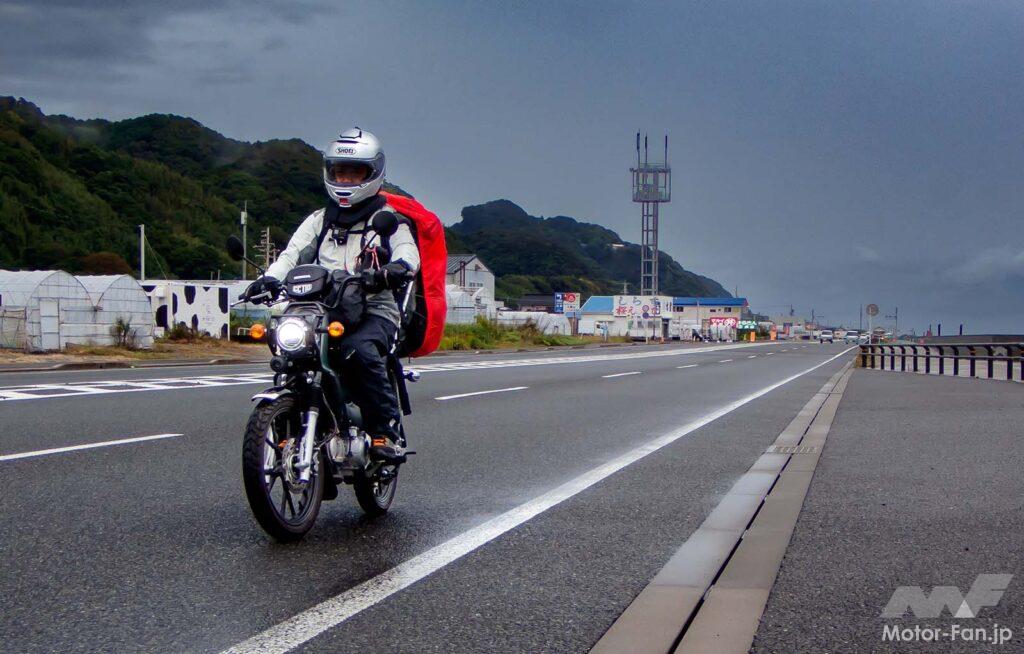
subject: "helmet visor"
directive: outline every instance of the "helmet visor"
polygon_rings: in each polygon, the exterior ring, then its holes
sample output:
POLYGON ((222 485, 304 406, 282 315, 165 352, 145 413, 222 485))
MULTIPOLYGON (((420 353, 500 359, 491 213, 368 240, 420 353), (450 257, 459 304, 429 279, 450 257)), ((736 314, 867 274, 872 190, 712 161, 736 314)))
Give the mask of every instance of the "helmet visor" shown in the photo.
POLYGON ((326 180, 336 186, 359 186, 373 177, 374 169, 370 163, 350 160, 327 160, 325 164, 324 172, 326 180))

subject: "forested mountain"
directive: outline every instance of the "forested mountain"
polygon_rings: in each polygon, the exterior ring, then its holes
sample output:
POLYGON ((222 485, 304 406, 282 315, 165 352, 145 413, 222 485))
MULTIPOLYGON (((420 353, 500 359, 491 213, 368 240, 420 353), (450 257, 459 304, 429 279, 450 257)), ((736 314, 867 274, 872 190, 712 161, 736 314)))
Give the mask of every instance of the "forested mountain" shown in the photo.
POLYGON ((12 98, 0 99, 0 268, 60 268, 74 272, 128 272, 139 267, 137 225, 145 222, 151 249, 146 252, 148 274, 197 279, 237 276, 238 265, 227 256, 222 246, 228 235, 238 232, 239 212, 244 202, 249 202, 249 239, 254 242, 262 228, 270 227, 273 240, 280 248, 303 217, 325 202, 320 175, 320 152, 298 139, 269 141, 251 144, 228 139, 187 117, 153 115, 116 122, 97 120, 82 121, 62 116, 45 116, 32 103, 12 98))
MULTIPOLYGON (((302 218, 325 201, 321 180, 321 154, 299 139, 247 143, 229 139, 189 118, 156 114, 115 122, 44 115, 34 104, 22 99, 0 96, 0 268, 58 268, 77 273, 138 272, 138 224, 147 225, 147 275, 197 279, 238 277, 239 267, 223 250, 227 235, 237 233, 240 207, 248 201, 250 247, 267 226, 276 245, 282 248, 302 218)), ((499 297, 514 297, 523 293, 573 289, 589 292, 613 292, 621 288, 621 280, 635 281, 639 275, 639 246, 623 242, 613 231, 562 216, 545 219, 529 216, 512 202, 501 200, 463 209, 462 221, 448 231, 450 252, 478 252, 499 277, 499 297)), ((664 291, 673 294, 727 295, 718 283, 686 271, 662 252, 660 272, 664 291)), ((405 194, 400 188, 389 185, 388 190, 405 194)))
MULTIPOLYGON (((623 241, 613 230, 564 216, 542 218, 529 215, 519 206, 508 200, 499 200, 462 209, 462 221, 449 228, 466 244, 469 250, 477 253, 498 277, 496 294, 500 298, 514 298, 529 293, 549 293, 564 290, 578 290, 586 293, 613 294, 622 292, 623 282, 628 282, 630 291, 635 293, 640 274, 640 245, 623 241)), ((662 293, 679 296, 711 296, 726 297, 730 294, 716 281, 686 270, 662 251, 659 255, 659 275, 662 293)))

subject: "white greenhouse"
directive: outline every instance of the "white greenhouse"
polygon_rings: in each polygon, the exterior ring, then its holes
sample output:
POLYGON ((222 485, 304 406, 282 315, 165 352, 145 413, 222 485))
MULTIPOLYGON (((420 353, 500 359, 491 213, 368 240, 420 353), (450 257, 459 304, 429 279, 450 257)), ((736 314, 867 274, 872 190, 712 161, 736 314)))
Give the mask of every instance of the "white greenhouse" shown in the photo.
POLYGON ((521 327, 527 324, 533 324, 541 333, 549 335, 555 334, 572 335, 572 330, 568 318, 561 314, 552 314, 544 312, 526 311, 502 311, 497 313, 497 321, 499 325, 507 327, 521 327))
POLYGON ((0 346, 34 351, 63 349, 67 344, 87 344, 93 341, 96 327, 94 306, 85 288, 74 276, 62 271, 5 271, 0 271, 0 346))
POLYGON ((119 319, 125 321, 133 332, 132 341, 135 347, 148 348, 152 347, 154 334, 154 314, 150 298, 140 284, 130 274, 112 275, 78 276, 77 278, 86 289, 95 308, 95 322, 97 329, 94 340, 98 344, 115 344, 115 337, 111 331, 119 319))

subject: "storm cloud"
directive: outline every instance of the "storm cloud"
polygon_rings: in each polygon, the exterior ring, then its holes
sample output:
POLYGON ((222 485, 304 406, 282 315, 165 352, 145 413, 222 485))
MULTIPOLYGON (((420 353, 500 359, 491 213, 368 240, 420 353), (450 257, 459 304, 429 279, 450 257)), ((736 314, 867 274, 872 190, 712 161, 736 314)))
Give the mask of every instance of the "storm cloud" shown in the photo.
POLYGON ((374 130, 389 149, 389 175, 453 222, 462 206, 499 198, 513 199, 532 214, 567 215, 609 226, 629 240, 639 240, 639 211, 628 195, 634 131, 670 134, 674 200, 662 210, 662 248, 691 268, 749 297, 754 309, 776 315, 794 304, 798 313, 824 315, 827 323, 857 325, 860 305, 874 301, 888 314, 899 305, 901 326, 964 323, 968 331, 1019 331, 1024 318, 1022 279, 1024 167, 1024 6, 1017 2, 953 3, 776 2, 656 3, 596 2, 477 3, 473 2, 104 2, 84 1, 0 2, 0 93, 25 96, 48 113, 117 119, 153 112, 186 114, 231 137, 244 140, 299 137, 317 146, 352 123, 374 130))

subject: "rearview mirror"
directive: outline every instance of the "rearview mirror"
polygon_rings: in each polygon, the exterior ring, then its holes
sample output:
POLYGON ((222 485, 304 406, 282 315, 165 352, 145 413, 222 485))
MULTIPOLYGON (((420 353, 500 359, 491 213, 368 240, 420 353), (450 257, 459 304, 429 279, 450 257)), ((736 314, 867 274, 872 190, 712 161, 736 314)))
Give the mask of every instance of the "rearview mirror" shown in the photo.
POLYGON ((236 261, 241 261, 244 254, 244 246, 241 240, 236 236, 232 235, 227 239, 226 246, 227 250, 232 259, 236 261))
POLYGON ((387 211, 380 211, 371 219, 371 228, 382 238, 388 238, 396 232, 399 224, 396 216, 393 212, 387 211))

